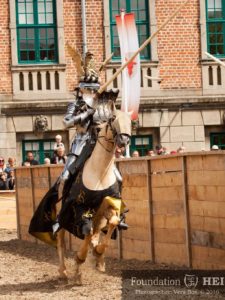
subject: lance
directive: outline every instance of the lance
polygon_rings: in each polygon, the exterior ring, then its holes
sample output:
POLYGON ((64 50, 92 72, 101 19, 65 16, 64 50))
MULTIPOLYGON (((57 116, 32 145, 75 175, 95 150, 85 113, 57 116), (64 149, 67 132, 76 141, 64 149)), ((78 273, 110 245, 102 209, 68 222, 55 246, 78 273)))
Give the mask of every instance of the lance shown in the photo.
POLYGON ((152 39, 168 24, 180 11, 190 0, 186 0, 183 4, 179 6, 177 10, 175 10, 173 14, 158 28, 158 30, 153 33, 140 47, 131 57, 127 62, 123 64, 111 78, 108 82, 105 83, 98 91, 99 94, 101 94, 114 79, 127 67, 129 63, 133 61, 138 54, 150 43, 151 43, 152 39))
POLYGON ((221 66, 225 67, 225 63, 223 62, 219 59, 207 52, 204 53, 208 56, 208 57, 212 59, 216 62, 220 64, 221 66))
POLYGON ((99 72, 101 72, 109 62, 112 58, 114 54, 115 53, 111 53, 111 55, 107 58, 106 59, 102 64, 100 68, 99 67, 99 72))

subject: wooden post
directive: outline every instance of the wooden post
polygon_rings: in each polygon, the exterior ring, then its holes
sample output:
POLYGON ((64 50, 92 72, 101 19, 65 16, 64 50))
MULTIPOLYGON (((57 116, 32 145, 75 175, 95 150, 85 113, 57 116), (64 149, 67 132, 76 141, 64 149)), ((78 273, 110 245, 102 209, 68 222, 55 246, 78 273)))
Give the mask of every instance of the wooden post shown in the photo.
POLYGON ((189 215, 188 196, 188 187, 187 168, 187 158, 188 157, 184 156, 182 158, 182 164, 183 182, 183 200, 184 208, 185 226, 186 243, 187 259, 188 267, 192 267, 192 254, 190 236, 190 220, 189 215))
POLYGON ((152 184, 151 179, 152 181, 151 168, 151 162, 150 160, 146 160, 147 166, 147 185, 148 193, 149 211, 149 237, 151 253, 151 258, 152 262, 155 262, 155 256, 154 239, 154 229, 153 218, 153 214, 152 195, 152 184))
MULTIPOLYGON (((31 166, 30 171, 31 181, 32 197, 33 215, 34 213, 36 208, 35 205, 35 198, 34 189, 34 185, 33 170, 31 166)), ((38 239, 37 238, 33 238, 35 239, 35 243, 38 243, 38 239)))
POLYGON ((17 178, 17 174, 18 170, 16 169, 15 169, 15 184, 16 190, 15 188, 16 192, 16 208, 17 224, 17 235, 18 239, 21 239, 21 234, 20 219, 19 204, 18 188, 17 178))
POLYGON ((160 26, 157 31, 156 31, 149 37, 131 57, 127 62, 123 64, 111 78, 111 79, 102 86, 98 91, 99 94, 101 94, 114 79, 127 67, 129 63, 133 61, 136 56, 150 43, 151 43, 152 39, 173 19, 180 11, 189 1, 190 0, 186 0, 183 4, 179 6, 177 10, 160 26))

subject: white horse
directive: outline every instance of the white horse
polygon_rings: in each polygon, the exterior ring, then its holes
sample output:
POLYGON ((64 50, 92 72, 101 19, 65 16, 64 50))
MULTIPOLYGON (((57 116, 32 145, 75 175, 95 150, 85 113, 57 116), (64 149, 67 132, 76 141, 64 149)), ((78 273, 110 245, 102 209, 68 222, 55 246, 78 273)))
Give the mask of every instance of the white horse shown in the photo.
MULTIPOLYGON (((113 186, 117 181, 114 170, 115 169, 114 160, 115 146, 124 147, 129 144, 129 138, 131 134, 131 122, 129 114, 114 109, 114 117, 107 122, 101 125, 96 144, 90 157, 86 162, 80 177, 82 178, 82 183, 85 188, 93 193, 93 195, 101 195, 101 191, 107 191, 107 189, 113 186)), ((124 206, 121 198, 114 198, 106 194, 102 200, 101 198, 101 203, 93 215, 92 229, 89 234, 85 235, 83 242, 75 257, 76 264, 75 277, 75 284, 82 284, 82 278, 81 265, 85 262, 90 244, 93 248, 93 253, 96 257, 96 266, 98 270, 103 271, 105 270, 104 256, 105 251, 109 244, 114 229, 119 225, 120 219, 120 215, 123 211, 124 206), (107 234, 100 240, 100 234, 103 228, 107 228, 107 234)), ((65 230, 63 227, 57 234, 57 247, 59 259, 59 271, 60 277, 64 278, 67 277, 66 267, 64 261, 64 250, 65 246, 64 241, 64 236, 65 230)), ((77 181, 75 180, 73 188, 71 191, 76 190, 77 181)), ((78 201, 78 198, 73 201, 78 201)), ((94 203, 94 198, 92 199, 94 203)))

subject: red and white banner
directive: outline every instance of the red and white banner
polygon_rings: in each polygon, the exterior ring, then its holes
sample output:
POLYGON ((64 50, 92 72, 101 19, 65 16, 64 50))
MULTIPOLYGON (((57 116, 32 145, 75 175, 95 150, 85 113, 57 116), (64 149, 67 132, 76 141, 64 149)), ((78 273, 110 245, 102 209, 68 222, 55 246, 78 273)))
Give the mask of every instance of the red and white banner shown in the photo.
MULTIPOLYGON (((137 120, 140 101, 140 55, 138 54, 133 61, 132 60, 124 70, 122 74, 122 103, 121 107, 122 111, 132 112, 131 119, 133 120, 137 120)), ((128 61, 131 56, 139 49, 138 37, 137 32, 134 15, 135 14, 131 13, 126 14, 122 11, 120 16, 116 16, 116 21, 119 38, 120 44, 122 64, 128 61)))

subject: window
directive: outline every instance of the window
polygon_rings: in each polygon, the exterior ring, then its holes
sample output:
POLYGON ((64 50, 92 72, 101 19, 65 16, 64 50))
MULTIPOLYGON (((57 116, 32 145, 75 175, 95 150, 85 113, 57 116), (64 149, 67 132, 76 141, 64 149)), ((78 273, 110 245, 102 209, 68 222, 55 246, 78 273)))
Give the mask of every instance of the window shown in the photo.
POLYGON ((38 161, 41 164, 43 164, 46 157, 48 158, 52 158, 53 157, 54 149, 54 145, 55 141, 53 140, 27 140, 22 142, 22 147, 23 161, 26 160, 26 155, 28 151, 31 151, 33 153, 34 157, 34 159, 38 161))
POLYGON ((57 62, 57 41, 56 18, 56 0, 16 0, 17 22, 17 30, 18 52, 18 61, 21 63, 46 63, 57 62))
POLYGON ((223 133, 211 133, 210 136, 210 147, 211 149, 213 145, 215 145, 219 146, 219 149, 224 150, 225 150, 225 132, 221 132, 223 133))
POLYGON ((225 0, 206 0, 206 12, 207 30, 207 34, 208 52, 218 57, 223 57, 225 54, 225 38, 224 40, 225 34, 225 0))
MULTIPOLYGON (((136 15, 135 16, 136 24, 138 33, 139 41, 140 46, 149 36, 149 15, 148 0, 110 0, 110 20, 111 42, 111 51, 114 52, 114 59, 120 59, 120 52, 119 39, 117 31, 115 16, 120 14, 120 10, 124 8, 127 13, 132 12, 136 15)), ((147 46, 141 53, 141 59, 150 59, 150 46, 147 46)))
POLYGON ((131 145, 130 147, 131 153, 136 150, 139 152, 140 156, 145 156, 147 153, 147 151, 152 149, 153 147, 153 140, 152 135, 144 136, 146 135, 142 135, 138 136, 132 136, 131 139, 131 145))

